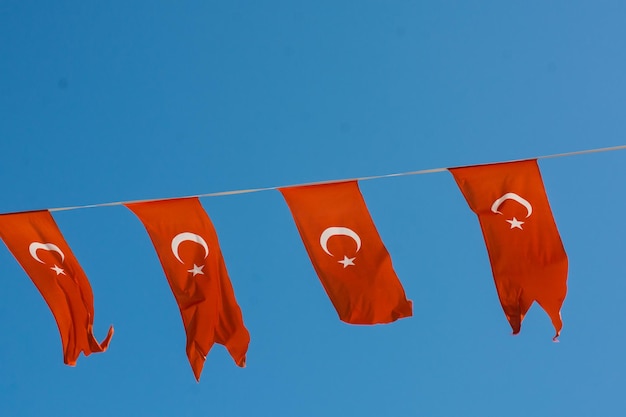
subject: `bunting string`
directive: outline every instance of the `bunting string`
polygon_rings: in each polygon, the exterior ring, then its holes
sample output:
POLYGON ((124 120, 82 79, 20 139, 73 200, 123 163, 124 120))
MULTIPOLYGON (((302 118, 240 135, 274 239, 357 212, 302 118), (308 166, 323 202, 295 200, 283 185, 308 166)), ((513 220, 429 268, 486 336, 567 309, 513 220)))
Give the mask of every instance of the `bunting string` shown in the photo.
MULTIPOLYGON (((447 171, 454 167, 444 167, 440 168, 427 169, 388 174, 322 181, 269 187, 235 190, 183 196, 179 197, 173 197, 123 201, 113 202, 52 208, 48 209, 49 212, 54 212, 93 208, 116 206, 127 204, 171 200, 182 198, 193 198, 214 197, 244 194, 275 190, 282 188, 328 184, 350 181, 363 181, 387 178, 437 173, 447 171)), ((626 149, 626 144, 617 146, 591 149, 563 153, 553 154, 521 159, 510 160, 488 163, 490 164, 516 162, 535 159, 537 160, 558 158, 596 153, 622 150, 626 149)), ((472 166, 473 165, 466 165, 453 168, 460 168, 472 166)), ((483 165, 481 164, 472 164, 475 165, 483 165)))
POLYGON ((250 338, 220 250, 216 231, 198 198, 222 196, 277 190, 283 195, 316 272, 340 318, 344 323, 369 325, 390 323, 413 315, 413 306, 393 268, 390 257, 375 227, 357 183, 369 180, 450 171, 470 207, 478 217, 485 241, 500 302, 514 334, 519 334, 524 315, 536 301, 552 320, 556 342, 562 328, 561 307, 567 292, 568 258, 551 211, 537 160, 626 149, 626 145, 616 146, 476 165, 418 170, 389 174, 270 187, 235 190, 161 199, 125 201, 56 208, 0 215, 0 238, 25 270, 48 304, 60 331, 65 363, 74 366, 81 352, 85 355, 107 351, 114 327, 100 343, 93 334, 93 294, 88 279, 56 224, 51 212, 124 205, 138 217, 148 232, 180 310, 187 337, 187 355, 195 377, 199 381, 207 354, 215 343, 224 345, 238 366, 244 367, 250 338), (348 250, 346 245, 328 245, 334 235, 353 240, 356 246, 348 250), (508 200, 516 202, 517 206, 505 205, 508 200))

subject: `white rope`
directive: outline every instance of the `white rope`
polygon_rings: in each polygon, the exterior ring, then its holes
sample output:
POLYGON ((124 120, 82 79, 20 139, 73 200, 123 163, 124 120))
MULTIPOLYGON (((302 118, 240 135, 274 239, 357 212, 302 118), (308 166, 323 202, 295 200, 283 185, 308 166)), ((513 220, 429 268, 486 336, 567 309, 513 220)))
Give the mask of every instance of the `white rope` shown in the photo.
MULTIPOLYGON (((395 177, 418 175, 435 173, 447 171, 450 167, 429 169, 389 174, 343 179, 329 180, 325 181, 305 183, 282 186, 248 189, 237 190, 191 195, 187 196, 140 200, 135 200, 84 205, 53 208, 47 210, 52 212, 73 210, 91 208, 117 206, 126 204, 148 202, 170 200, 180 198, 192 198, 213 197, 243 194, 266 191, 299 186, 307 186, 329 184, 350 181, 363 181, 395 177)), ((621 150, 626 149, 626 145, 592 149, 587 150, 563 153, 547 155, 531 158, 503 161, 497 163, 517 162, 527 160, 538 159, 548 159, 595 153, 621 150)), ((472 165, 466 165, 461 167, 474 166, 472 165)))

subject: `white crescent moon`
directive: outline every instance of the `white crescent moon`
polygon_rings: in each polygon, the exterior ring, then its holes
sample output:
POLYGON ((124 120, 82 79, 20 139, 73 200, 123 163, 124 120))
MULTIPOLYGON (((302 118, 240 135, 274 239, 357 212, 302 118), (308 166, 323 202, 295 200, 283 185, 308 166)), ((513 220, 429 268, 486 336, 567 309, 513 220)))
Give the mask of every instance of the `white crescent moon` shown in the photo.
POLYGON ((356 242, 357 246, 357 253, 361 247, 361 240, 358 234, 351 229, 344 227, 329 227, 323 231, 320 237, 320 244, 322 248, 328 255, 333 256, 329 251, 327 247, 328 240, 333 236, 341 235, 350 237, 356 242))
POLYGON ((37 261, 41 263, 45 263, 41 260, 40 260, 37 254, 37 250, 42 249, 44 250, 57 252, 61 257, 61 261, 64 262, 64 254, 58 246, 54 244, 48 243, 32 242, 29 246, 29 251, 31 256, 37 261))
POLYGON ((502 214, 498 209, 503 202, 510 199, 515 201, 522 205, 527 209, 527 213, 526 218, 530 217, 532 213, 532 205, 526 200, 517 194, 515 193, 506 193, 501 197, 495 200, 490 210, 495 213, 502 214))
POLYGON ((178 253, 178 248, 181 243, 185 241, 191 241, 196 243, 200 245, 204 248, 205 252, 205 260, 208 255, 209 251, 208 245, 205 240, 200 236, 196 234, 188 232, 184 232, 175 236, 172 240, 171 244, 171 248, 173 253, 180 263, 183 263, 178 253))

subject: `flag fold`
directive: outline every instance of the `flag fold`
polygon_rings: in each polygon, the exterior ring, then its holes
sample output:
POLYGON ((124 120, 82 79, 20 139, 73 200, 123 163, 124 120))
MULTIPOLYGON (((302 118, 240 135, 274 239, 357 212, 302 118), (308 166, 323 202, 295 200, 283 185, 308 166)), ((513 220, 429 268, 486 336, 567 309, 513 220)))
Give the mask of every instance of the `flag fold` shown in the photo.
POLYGON ((342 321, 352 324, 367 324, 388 323, 412 315, 412 303, 407 299, 403 288, 393 268, 390 256, 377 231, 358 186, 357 180, 339 183, 281 188, 280 190, 290 209, 297 227, 314 268, 323 286, 342 321))
POLYGON ((244 367, 250 336, 244 325, 241 311, 236 301, 233 288, 229 278, 216 233, 211 221, 197 198, 185 198, 139 203, 125 204, 143 223, 152 241, 171 289, 178 304, 187 336, 186 352, 195 377, 199 381, 206 357, 214 343, 224 345, 238 366, 244 367))
POLYGON ((555 223, 536 159, 525 161, 456 168, 450 170, 472 211, 477 214, 486 245, 497 291, 503 310, 515 334, 520 332, 522 320, 535 300, 548 314, 556 331, 555 342, 562 328, 561 309, 567 290, 568 259, 555 223))
POLYGON ((93 333, 94 309, 94 300, 92 290, 86 275, 63 237, 51 214, 47 211, 28 212, 0 215, 0 236, 6 245, 38 289, 52 312, 59 330, 63 347, 64 363, 71 366, 75 365, 81 352, 86 356, 107 350, 114 331, 111 325, 106 337, 102 342, 98 342, 93 333))

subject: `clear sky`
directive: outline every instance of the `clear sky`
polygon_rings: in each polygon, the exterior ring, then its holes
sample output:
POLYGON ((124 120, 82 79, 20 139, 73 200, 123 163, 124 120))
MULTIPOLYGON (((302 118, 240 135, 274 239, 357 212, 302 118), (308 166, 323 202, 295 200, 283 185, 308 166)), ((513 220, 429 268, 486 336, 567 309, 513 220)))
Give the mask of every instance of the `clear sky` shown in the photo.
MULTIPOLYGON (((173 197, 519 159, 626 143, 626 3, 618 1, 320 1, 58 2, 1 0, 0 9, 0 213, 118 201, 173 197)), ((56 212, 55 219, 90 280, 95 295, 95 335, 101 340, 112 323, 116 331, 108 352, 80 358, 75 369, 64 365, 58 329, 42 297, 8 250, 0 244, 0 416, 99 416, 122 415, 177 416, 561 416, 621 416, 626 407, 623 320, 626 315, 624 250, 626 151, 544 160, 539 163, 552 209, 570 262, 568 296, 562 310, 564 325, 560 343, 552 343, 553 329, 547 316, 536 304, 525 319, 520 336, 512 336, 497 297, 478 221, 448 172, 361 182, 362 193, 414 309, 414 316, 389 325, 351 326, 340 322, 313 269, 284 200, 278 191, 200 199, 216 228, 238 302, 251 337, 246 369, 237 368, 222 346, 213 346, 198 385, 185 356, 185 336, 179 312, 145 229, 130 211, 121 206, 56 212)))

